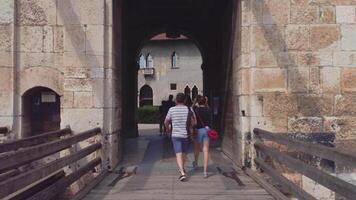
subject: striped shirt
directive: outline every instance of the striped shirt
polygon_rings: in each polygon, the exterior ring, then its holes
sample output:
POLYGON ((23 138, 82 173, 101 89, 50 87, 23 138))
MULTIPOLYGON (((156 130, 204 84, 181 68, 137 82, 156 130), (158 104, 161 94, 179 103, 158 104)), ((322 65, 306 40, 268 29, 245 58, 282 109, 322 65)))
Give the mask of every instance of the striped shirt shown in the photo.
POLYGON ((187 123, 188 111, 188 107, 184 105, 178 105, 174 107, 172 107, 170 108, 166 116, 166 120, 168 120, 172 122, 172 137, 187 138, 188 136, 186 124, 187 123))

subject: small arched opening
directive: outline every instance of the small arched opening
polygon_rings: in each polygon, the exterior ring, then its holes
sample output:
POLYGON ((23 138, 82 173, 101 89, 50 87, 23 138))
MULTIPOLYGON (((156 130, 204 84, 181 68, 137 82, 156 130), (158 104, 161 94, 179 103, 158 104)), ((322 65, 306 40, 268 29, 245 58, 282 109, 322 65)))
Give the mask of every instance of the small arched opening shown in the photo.
POLYGON ((153 92, 152 88, 148 85, 145 85, 141 87, 139 97, 139 103, 140 107, 147 106, 152 106, 153 104, 153 92))
POLYGON ((194 87, 192 89, 192 99, 195 99, 197 97, 198 93, 198 89, 196 85, 194 85, 194 87))
POLYGON ((178 60, 179 58, 177 53, 175 52, 173 52, 171 60, 171 66, 174 70, 174 68, 179 68, 178 64, 178 60))
POLYGON ((35 87, 25 92, 22 98, 22 108, 23 112, 22 127, 22 135, 25 137, 33 136, 36 135, 51 131, 59 130, 61 121, 60 116, 60 96, 54 91, 48 88, 44 87, 35 87))
POLYGON ((189 97, 187 96, 191 97, 191 90, 189 86, 186 86, 184 90, 184 91, 185 96, 189 97))

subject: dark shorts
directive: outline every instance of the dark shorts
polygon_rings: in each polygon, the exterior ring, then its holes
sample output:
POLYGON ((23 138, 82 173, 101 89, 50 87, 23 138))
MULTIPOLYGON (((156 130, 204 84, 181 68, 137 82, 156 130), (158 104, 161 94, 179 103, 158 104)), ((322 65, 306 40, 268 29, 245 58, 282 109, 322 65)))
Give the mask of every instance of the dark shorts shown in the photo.
POLYGON ((187 153, 189 148, 189 138, 184 138, 172 137, 172 141, 175 153, 187 153))

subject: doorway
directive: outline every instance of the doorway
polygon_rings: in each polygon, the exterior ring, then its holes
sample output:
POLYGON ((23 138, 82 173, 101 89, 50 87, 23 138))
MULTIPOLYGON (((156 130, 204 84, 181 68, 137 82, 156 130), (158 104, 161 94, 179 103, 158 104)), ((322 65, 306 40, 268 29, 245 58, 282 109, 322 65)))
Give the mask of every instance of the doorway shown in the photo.
POLYGON ((48 88, 44 87, 35 87, 25 92, 22 98, 23 102, 23 111, 22 128, 23 126, 22 135, 25 137, 33 136, 51 131, 59 130, 61 118, 60 117, 60 96, 54 91, 48 88))

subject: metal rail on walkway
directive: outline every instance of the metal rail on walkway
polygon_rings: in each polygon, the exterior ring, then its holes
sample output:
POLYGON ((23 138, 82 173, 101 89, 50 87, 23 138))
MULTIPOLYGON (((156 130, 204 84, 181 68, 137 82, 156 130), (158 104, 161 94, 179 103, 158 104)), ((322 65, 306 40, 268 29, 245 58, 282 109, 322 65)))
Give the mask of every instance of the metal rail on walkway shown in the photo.
POLYGON ((100 128, 96 128, 80 133, 72 135, 70 127, 62 130, 45 133, 40 135, 0 144, 0 199, 4 198, 13 199, 53 199, 64 193, 67 188, 73 183, 102 163, 101 156, 96 156, 86 157, 103 148, 99 139, 84 148, 77 151, 70 151, 69 155, 64 156, 49 162, 44 162, 43 158, 54 155, 64 150, 69 149, 80 142, 95 136, 102 132, 100 128), (78 169, 66 174, 64 168, 84 158, 88 160, 86 164, 78 169))
POLYGON ((295 140, 289 137, 256 128, 254 131, 256 141, 254 145, 257 152, 257 158, 254 160, 258 167, 268 174, 269 176, 296 197, 300 199, 311 200, 317 200, 315 198, 300 187, 286 178, 284 176, 265 161, 266 156, 288 168, 309 178, 340 195, 349 199, 354 199, 356 196, 356 186, 328 173, 291 156, 269 145, 264 141, 271 141, 285 146, 289 149, 302 153, 330 160, 342 165, 356 168, 356 155, 347 154, 334 148, 312 143, 295 140))

